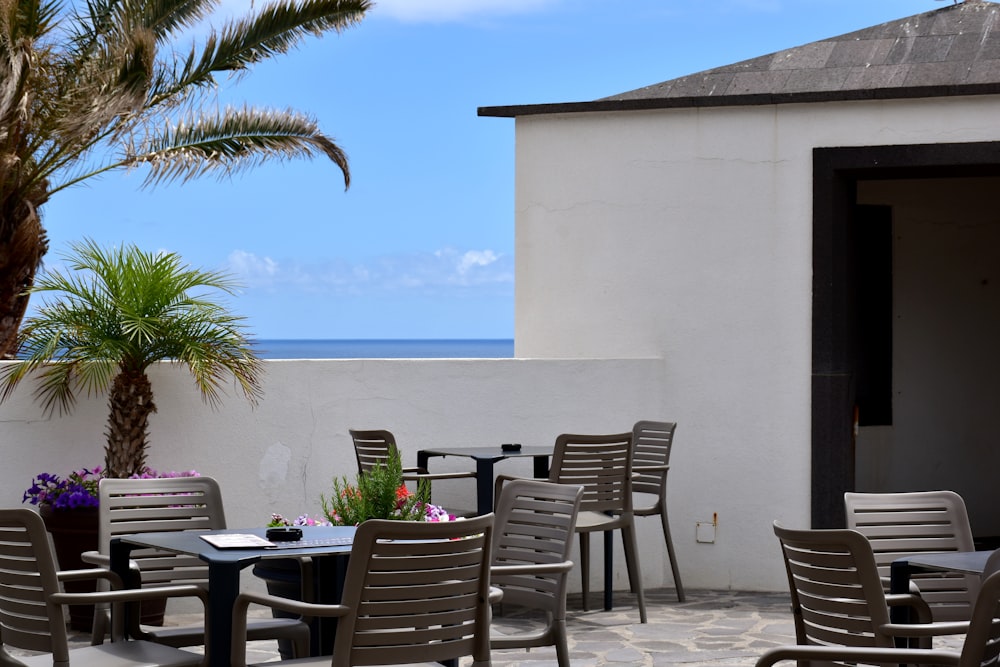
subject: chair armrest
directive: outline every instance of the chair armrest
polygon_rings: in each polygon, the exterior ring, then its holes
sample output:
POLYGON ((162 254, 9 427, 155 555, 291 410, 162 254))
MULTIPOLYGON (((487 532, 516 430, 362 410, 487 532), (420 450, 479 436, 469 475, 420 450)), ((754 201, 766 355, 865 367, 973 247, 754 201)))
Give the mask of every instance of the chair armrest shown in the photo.
MULTIPOLYGON (((57 593, 50 596, 51 601, 58 604, 71 604, 80 605, 104 602, 112 604, 112 622, 111 635, 112 641, 121 641, 124 637, 124 629, 122 604, 129 602, 139 602, 150 599, 163 599, 179 597, 198 597, 202 602, 204 613, 208 613, 208 592, 200 586, 192 585, 181 585, 139 589, 131 589, 77 593, 57 593)), ((138 614, 131 614, 129 632, 132 636, 141 637, 143 634, 140 628, 138 614)), ((117 579, 110 571, 99 570, 96 572, 105 572, 117 579)), ((81 577, 69 580, 83 579, 81 577)))
POLYGON ((662 465, 642 466, 633 466, 632 470, 635 472, 649 473, 654 472, 660 472, 669 471, 670 467, 669 464, 660 464, 662 465))
MULTIPOLYGON (((81 561, 101 567, 101 568, 110 569, 110 556, 96 551, 85 551, 80 554, 81 561)), ((133 574, 141 572, 138 564, 135 560, 129 559, 129 567, 133 574)))
POLYGON ((964 634, 968 632, 969 622, 965 621, 955 621, 951 622, 943 622, 903 624, 890 623, 879 626, 879 629, 889 636, 898 637, 931 637, 936 636, 964 634))
POLYGON ((917 618, 916 623, 927 624, 932 623, 932 613, 926 601, 918 595, 910 594, 886 594, 885 600, 888 607, 908 607, 916 611, 917 618))
POLYGON ((568 572, 574 565, 573 561, 567 560, 566 561, 542 564, 516 564, 506 565, 502 564, 494 565, 490 567, 491 576, 518 575, 543 574, 550 574, 568 572))
POLYGON ((82 569, 57 571, 56 576, 59 582, 76 581, 82 581, 100 579, 108 580, 113 588, 123 588, 123 583, 119 575, 106 568, 91 568, 87 569, 82 569))
POLYGON ((889 664, 893 663, 909 664, 954 665, 959 663, 960 653, 941 650, 845 647, 833 646, 796 645, 773 648, 766 651, 756 662, 756 667, 770 667, 778 662, 795 660, 804 662, 813 661, 819 662, 823 661, 830 662, 837 661, 856 663, 865 662, 889 664))
POLYGON ((455 472, 435 473, 404 473, 403 476, 404 481, 411 481, 434 480, 449 479, 472 478, 476 477, 476 473, 469 471, 459 471, 455 472))
POLYGON ((268 595, 249 593, 243 593, 238 596, 233 609, 233 636, 231 658, 231 667, 246 667, 247 619, 247 614, 250 604, 257 604, 299 614, 305 617, 343 617, 351 611, 349 607, 342 605, 327 605, 305 602, 268 595))
POLYGON ((91 550, 80 553, 80 558, 83 562, 107 568, 110 567, 110 556, 101 553, 95 550, 91 550))

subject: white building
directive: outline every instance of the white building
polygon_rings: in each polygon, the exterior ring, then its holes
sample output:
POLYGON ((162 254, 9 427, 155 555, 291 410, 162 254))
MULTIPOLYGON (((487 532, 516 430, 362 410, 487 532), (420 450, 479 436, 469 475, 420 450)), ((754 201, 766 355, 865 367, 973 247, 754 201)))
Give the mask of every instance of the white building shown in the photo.
POLYGON ((527 357, 664 357, 666 414, 680 422, 675 483, 693 475, 704 516, 722 503, 735 505, 735 515, 720 517, 727 529, 765 531, 779 508, 795 514, 807 507, 813 526, 843 526, 843 491, 953 488, 967 499, 976 536, 1000 536, 1000 513, 994 508, 992 472, 1000 459, 993 421, 998 404, 1000 316, 1000 4, 971 1, 591 102, 482 108, 479 115, 516 118, 516 355, 527 357), (861 427, 853 438, 855 408, 861 427))

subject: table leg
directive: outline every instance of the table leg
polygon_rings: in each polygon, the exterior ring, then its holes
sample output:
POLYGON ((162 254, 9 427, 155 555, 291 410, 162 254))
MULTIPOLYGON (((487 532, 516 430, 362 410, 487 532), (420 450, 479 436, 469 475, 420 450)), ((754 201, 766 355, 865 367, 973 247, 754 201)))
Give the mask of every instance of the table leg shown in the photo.
MULTIPOLYGON (((903 593, 908 593, 911 573, 908 563, 901 560, 891 562, 890 571, 890 592, 894 594, 903 593)), ((889 608, 891 622, 906 624, 912 622, 910 611, 909 607, 896 605, 889 608)), ((904 648, 910 645, 910 639, 898 637, 895 640, 897 647, 904 648)))
MULTIPOLYGON (((109 561, 109 567, 111 571, 116 573, 121 579, 125 588, 139 588, 141 584, 141 578, 131 571, 129 566, 130 556, 133 546, 113 539, 110 546, 109 561)), ((128 603, 121 606, 123 617, 123 625, 126 638, 128 638, 128 632, 132 615, 137 618, 140 613, 139 603, 128 603)), ((112 613, 114 613, 115 605, 111 605, 112 613)))
POLYGON ((225 563, 209 563, 209 576, 208 632, 206 649, 209 667, 228 667, 230 663, 232 643, 232 614, 239 591, 240 575, 240 568, 237 564, 225 563))
POLYGON ((476 465, 477 507, 477 515, 483 515, 492 512, 494 508, 493 487, 494 461, 488 458, 476 458, 476 465))
POLYGON ((536 479, 548 479, 549 475, 549 456, 547 455, 533 456, 533 474, 536 479))

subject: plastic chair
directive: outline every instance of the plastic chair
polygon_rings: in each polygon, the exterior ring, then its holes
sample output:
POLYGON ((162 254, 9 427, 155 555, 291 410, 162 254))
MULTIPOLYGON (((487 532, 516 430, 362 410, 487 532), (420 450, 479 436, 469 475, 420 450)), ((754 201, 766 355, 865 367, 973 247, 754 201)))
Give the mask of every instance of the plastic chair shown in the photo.
POLYGON ((640 517, 659 515, 670 564, 678 601, 685 602, 685 595, 669 526, 666 495, 669 460, 677 423, 644 420, 636 422, 633 428, 634 457, 633 462, 633 512, 635 516, 640 517))
MULTIPOLYGON (((868 538, 885 588, 889 579, 891 562, 898 558, 919 553, 976 550, 965 504, 960 495, 951 491, 893 493, 863 493, 849 492, 844 494, 847 527, 856 530, 868 538)), ((980 577, 950 573, 926 573, 914 575, 913 582, 931 609, 935 621, 969 620, 980 583, 980 577)))
MULTIPOLYGON (((233 666, 246 666, 246 614, 250 604, 260 604, 304 615, 338 618, 333 647, 332 666, 409 664, 446 661, 472 655, 474 667, 490 665, 489 623, 490 557, 494 528, 494 514, 450 522, 410 522, 386 520, 367 520, 358 527, 347 569, 341 605, 311 604, 272 596, 249 593, 240 594, 234 610, 233 666)), ((295 661, 295 665, 331 667, 331 656, 295 661)))
POLYGON ((59 572, 42 518, 31 509, 0 509, 0 615, 3 627, 0 636, 0 665, 59 665, 65 667, 124 667, 133 665, 175 667, 199 666, 204 656, 146 641, 124 641, 120 619, 122 614, 117 614, 113 635, 116 641, 105 645, 69 649, 63 604, 120 603, 170 597, 195 596, 205 603, 205 592, 194 586, 169 587, 152 590, 122 590, 82 593, 62 593, 60 582, 98 578, 121 586, 113 574, 103 569, 90 569, 59 572), (11 650, 41 652, 34 655, 12 654, 11 650))
MULTIPOLYGON (((363 474, 376 465, 384 464, 391 451, 399 452, 394 435, 389 430, 367 430, 349 429, 355 449, 359 474, 363 474)), ((441 473, 430 473, 425 469, 417 467, 403 467, 403 481, 415 481, 421 487, 426 483, 430 496, 431 483, 435 480, 475 478, 477 473, 470 471, 465 471, 441 473)), ((458 513, 465 516, 474 516, 474 512, 462 511, 458 513)))
MULTIPOLYGON (((86 552, 80 556, 86 562, 109 567, 110 540, 118 535, 133 533, 190 530, 213 530, 227 528, 219 483, 211 477, 189 477, 145 479, 102 479, 99 484, 99 552, 86 552)), ((208 587, 207 567, 197 557, 147 549, 132 551, 131 560, 144 588, 182 583, 208 587)), ((276 619, 255 619, 251 626, 250 637, 255 640, 276 639, 289 640, 296 656, 304 656, 309 654, 309 626, 299 618, 276 619)), ((204 624, 166 627, 141 626, 141 635, 144 639, 176 647, 204 645, 204 624)), ((99 608, 95 614, 92 642, 98 644, 103 641, 108 623, 108 610, 99 608)))
MULTIPOLYGON (((871 638, 866 645, 807 645, 785 646, 770 649, 757 660, 756 667, 768 667, 782 661, 795 660, 802 664, 835 662, 841 664, 916 664, 949 665, 957 667, 979 667, 996 666, 1000 659, 1000 558, 991 558, 983 574, 983 580, 969 622, 934 623, 930 626, 963 628, 958 632, 966 632, 965 639, 961 652, 915 648, 896 648, 876 627, 885 617, 880 613, 874 630, 859 625, 855 634, 841 633, 834 637, 837 644, 841 638, 871 638)), ((799 596, 793 586, 793 605, 801 616, 804 612, 798 601, 807 599, 808 595, 799 596)), ((836 612, 832 609, 812 612, 811 617, 829 618, 836 612)), ((810 576, 804 572, 805 564, 796 568, 796 576, 808 580, 810 576)), ((817 599, 829 600, 829 592, 817 599)), ((797 633, 801 619, 797 614, 796 621, 797 633)), ((836 558, 835 554, 828 554, 828 559, 836 558)), ((854 611, 845 605, 844 611, 854 611)), ((846 588, 846 581, 839 588, 846 588)), ((881 585, 869 584, 880 589, 881 585)))
MULTIPOLYGON (((633 457, 632 433, 606 435, 588 435, 562 434, 556 438, 548 482, 583 486, 584 491, 575 531, 580 534, 580 555, 582 579, 583 607, 588 611, 589 585, 589 533, 604 532, 604 608, 609 611, 612 607, 612 536, 615 529, 621 531, 631 591, 636 594, 642 624, 647 622, 632 505, 632 465, 633 457)), ((495 482, 495 497, 499 497, 506 483, 518 478, 499 474, 495 482)))
POLYGON ((790 590, 796 637, 798 645, 822 644, 846 647, 870 647, 893 648, 898 638, 919 638, 929 649, 929 639, 935 635, 962 634, 968 629, 966 622, 932 623, 930 610, 924 600, 913 594, 886 595, 884 590, 869 542, 862 534, 849 529, 799 530, 786 529, 774 521, 774 531, 780 543, 790 590), (907 608, 915 612, 917 623, 890 623, 889 606, 907 608))
POLYGON ((495 649, 526 648, 555 645, 559 667, 570 666, 566 627, 566 602, 567 576, 573 565, 569 558, 573 536, 583 491, 582 487, 534 480, 514 480, 505 485, 497 502, 495 535, 491 563, 491 584, 502 591, 503 607, 511 606, 545 613, 546 623, 541 628, 516 634, 491 633, 491 647, 495 649))

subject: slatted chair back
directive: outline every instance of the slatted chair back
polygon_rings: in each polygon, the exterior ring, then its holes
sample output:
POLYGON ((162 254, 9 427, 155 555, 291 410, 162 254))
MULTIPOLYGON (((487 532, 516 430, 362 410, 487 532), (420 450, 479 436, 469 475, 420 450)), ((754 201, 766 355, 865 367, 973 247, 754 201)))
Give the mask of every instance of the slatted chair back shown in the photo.
MULTIPOLYGON (((0 510, 0 640, 5 655, 8 647, 52 654, 54 663, 66 663, 69 658, 66 627, 63 610, 60 605, 50 603, 50 596, 60 591, 57 575, 57 564, 49 543, 44 523, 39 515, 26 508, 0 510)), ((18 664, 9 660, 0 660, 7 664, 18 664)))
POLYGON ((880 626, 889 623, 888 607, 871 549, 865 537, 856 531, 844 529, 824 530, 794 530, 785 528, 775 522, 774 531, 780 543, 791 595, 793 617, 798 644, 832 645, 862 647, 894 647, 893 638, 880 631, 880 626))
POLYGON ((557 437, 548 481, 584 487, 580 511, 601 513, 610 512, 632 516, 632 432, 615 434, 597 435, 562 434, 557 437))
MULTIPOLYGON (((99 550, 105 554, 109 553, 111 539, 119 535, 146 532, 225 529, 226 523, 221 492, 217 481, 210 477, 187 477, 146 479, 102 479, 99 485, 100 514, 99 523, 99 550)), ((207 585, 208 577, 206 565, 196 557, 149 549, 138 549, 131 552, 130 557, 139 566, 143 586, 188 583, 207 585)))
POLYGON ((543 626, 516 633, 492 634, 491 643, 493 648, 527 648, 555 645, 559 667, 566 667, 570 664, 566 629, 566 598, 568 573, 574 564, 569 559, 573 537, 583 491, 581 487, 542 481, 521 479, 505 483, 497 502, 496 525, 491 563, 492 584, 503 592, 502 608, 528 609, 545 613, 546 622, 543 626))
MULTIPOLYGON (((676 423, 644 420, 635 423, 633 429, 634 448, 633 463, 633 492, 655 495, 652 506, 645 510, 644 515, 657 513, 665 504, 665 496, 667 476, 676 423)), ((635 512, 639 514, 638 507, 635 512)))
MULTIPOLYGON (((888 581, 892 561, 905 556, 931 552, 972 551, 975 547, 965 503, 959 494, 949 491, 892 493, 845 493, 846 526, 868 537, 883 581, 888 581)), ((980 582, 979 577, 950 573, 924 573, 913 575, 912 580, 931 609, 934 621, 969 620, 980 582)))
POLYGON ((437 662, 472 656, 474 665, 490 665, 489 629, 490 619, 489 590, 494 514, 453 522, 406 522, 387 520, 368 520, 357 527, 341 602, 352 611, 338 620, 334 646, 333 667, 437 662))
POLYGON ((364 430, 350 429, 349 432, 353 440, 358 466, 359 473, 366 473, 378 464, 384 465, 390 453, 398 451, 394 436, 389 430, 364 430))

